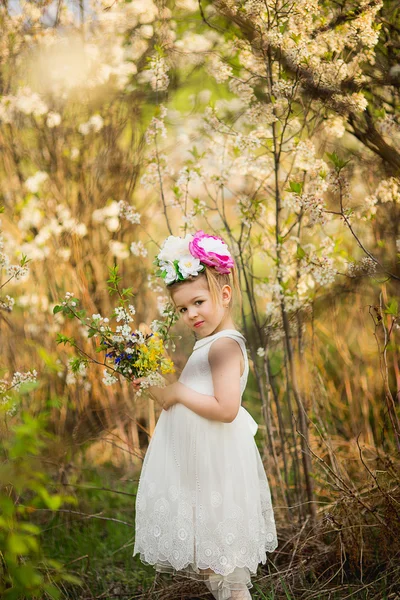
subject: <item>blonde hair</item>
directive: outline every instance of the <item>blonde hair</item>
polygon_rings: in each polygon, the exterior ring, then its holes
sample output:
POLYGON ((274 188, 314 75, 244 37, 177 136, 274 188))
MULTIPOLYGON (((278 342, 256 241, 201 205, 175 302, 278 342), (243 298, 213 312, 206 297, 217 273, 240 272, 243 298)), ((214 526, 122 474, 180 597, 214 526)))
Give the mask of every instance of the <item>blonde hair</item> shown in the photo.
POLYGON ((242 296, 236 266, 232 267, 229 274, 221 274, 216 271, 214 267, 205 266, 205 270, 196 276, 190 276, 184 280, 177 281, 167 286, 167 290, 171 299, 172 299, 172 292, 179 286, 183 285, 187 282, 198 280, 201 277, 205 277, 208 285, 213 303, 217 304, 221 303, 221 292, 224 285, 229 285, 232 290, 232 295, 228 306, 231 312, 234 308, 235 303, 240 312, 242 308, 242 296))

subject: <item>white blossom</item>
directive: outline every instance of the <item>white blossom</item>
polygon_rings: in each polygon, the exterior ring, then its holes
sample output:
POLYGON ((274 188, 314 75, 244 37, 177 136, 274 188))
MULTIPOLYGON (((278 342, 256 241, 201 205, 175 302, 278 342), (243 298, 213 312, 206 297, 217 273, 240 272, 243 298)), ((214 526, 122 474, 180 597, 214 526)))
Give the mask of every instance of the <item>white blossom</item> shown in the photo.
POLYGON ((233 72, 231 66, 222 61, 220 57, 213 54, 209 59, 207 66, 209 71, 210 75, 214 77, 217 83, 222 83, 228 80, 232 76, 233 72))
POLYGON ((137 257, 145 257, 149 254, 147 250, 144 246, 143 242, 139 241, 140 242, 132 242, 130 246, 130 250, 133 255, 137 257))
POLYGON ((0 310, 4 310, 8 312, 12 312, 14 304, 15 304, 15 299, 11 297, 7 294, 4 299, 0 299, 0 310))
POLYGON ((347 272, 348 276, 353 278, 358 276, 365 275, 371 276, 375 274, 377 270, 377 262, 368 256, 362 258, 358 263, 352 262, 347 263, 347 272))
POLYGON ((47 127, 52 128, 57 127, 61 122, 61 116, 59 113, 53 112, 49 112, 47 116, 46 123, 47 127))
POLYGON ((136 211, 133 206, 129 205, 126 201, 121 200, 118 202, 119 212, 119 217, 124 218, 133 224, 140 224, 141 217, 139 212, 136 211))
POLYGON ((169 302, 169 300, 167 296, 158 296, 157 299, 157 307, 160 315, 163 316, 169 302))
POLYGON ((167 138, 167 133, 166 128, 164 123, 164 119, 167 113, 167 109, 162 105, 160 105, 160 112, 159 117, 153 117, 147 130, 145 134, 145 139, 147 144, 152 143, 159 135, 163 138, 167 138))
POLYGON ((20 388, 21 384, 25 383, 26 382, 35 382, 37 377, 37 372, 34 368, 32 371, 25 372, 18 372, 18 371, 14 373, 11 383, 11 387, 17 390, 20 388))
POLYGON ((158 56, 154 56, 150 61, 148 65, 148 70, 143 72, 141 75, 141 79, 149 82, 153 90, 162 91, 167 90, 169 83, 169 78, 167 74, 170 68, 165 59, 165 58, 158 56))
POLYGON ((118 382, 118 378, 113 375, 106 369, 104 369, 103 372, 104 376, 102 380, 102 382, 105 384, 103 385, 109 386, 114 384, 118 382))
POLYGON ((183 277, 185 278, 189 276, 197 276, 199 272, 203 270, 203 266, 201 264, 199 259, 195 258, 190 254, 187 254, 180 259, 178 263, 178 267, 183 277))
POLYGON ((34 175, 28 178, 25 182, 25 187, 32 193, 37 193, 39 190, 43 182, 47 180, 49 176, 46 172, 41 171, 37 171, 34 175))
POLYGON ((119 259, 123 260, 129 257, 129 250, 127 244, 116 240, 109 240, 108 244, 112 255, 119 259))
POLYGON ((166 272, 166 274, 164 280, 166 285, 168 285, 172 283, 178 279, 178 274, 172 261, 160 261, 159 263, 160 269, 166 272))
POLYGON ((172 236, 172 235, 166 238, 157 257, 159 261, 172 262, 190 254, 189 247, 189 242, 193 240, 193 235, 188 233, 184 237, 172 236))
POLYGON ((335 138, 340 138, 344 136, 345 130, 345 126, 343 118, 339 116, 332 116, 324 123, 324 131, 329 135, 335 138))
POLYGON ((29 268, 26 266, 21 267, 20 265, 10 265, 6 267, 6 272, 8 276, 13 278, 18 281, 24 281, 28 278, 29 274, 29 268))
POLYGON ((18 89, 16 95, 14 99, 14 103, 15 109, 27 115, 33 115, 39 117, 47 113, 48 108, 45 102, 40 98, 39 94, 35 93, 27 86, 18 89))
POLYGON ((142 390, 146 389, 151 386, 165 387, 166 381, 162 375, 157 372, 153 372, 155 373, 151 373, 141 380, 139 389, 136 393, 137 396, 141 396, 142 390))
POLYGON ((115 309, 116 321, 118 322, 122 320, 126 323, 129 323, 133 321, 133 317, 131 316, 130 312, 126 311, 123 307, 116 307, 115 309))
POLYGON ((79 125, 78 130, 82 135, 87 135, 92 132, 98 132, 102 129, 104 125, 104 121, 100 114, 93 114, 88 121, 79 125))
POLYGON ((255 100, 254 91, 252 87, 248 84, 237 79, 231 79, 228 84, 230 91, 239 97, 243 102, 247 104, 255 100))

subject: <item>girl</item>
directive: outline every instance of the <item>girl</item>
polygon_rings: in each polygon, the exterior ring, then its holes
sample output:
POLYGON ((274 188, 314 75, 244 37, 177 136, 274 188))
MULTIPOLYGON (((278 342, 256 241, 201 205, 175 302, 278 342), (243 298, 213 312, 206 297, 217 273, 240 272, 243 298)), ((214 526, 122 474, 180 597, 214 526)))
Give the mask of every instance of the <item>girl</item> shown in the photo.
MULTIPOLYGON (((250 572, 256 573, 258 562, 266 563, 266 551, 271 552, 278 546, 269 486, 259 452, 254 440, 257 424, 241 404, 249 369, 244 336, 236 329, 232 316, 233 292, 240 293, 235 265, 228 248, 221 238, 198 231, 194 236, 189 234, 184 238, 170 236, 165 242, 157 258, 159 268, 175 307, 190 330, 196 334, 197 340, 178 381, 164 388, 150 387, 150 392, 163 407, 143 463, 136 501, 136 534, 133 556, 138 552, 143 563, 152 564, 158 572, 178 573, 204 581, 216 600, 241 600, 252 598, 248 590, 252 586, 250 572)), ((138 389, 141 379, 136 379, 133 386, 138 389)))

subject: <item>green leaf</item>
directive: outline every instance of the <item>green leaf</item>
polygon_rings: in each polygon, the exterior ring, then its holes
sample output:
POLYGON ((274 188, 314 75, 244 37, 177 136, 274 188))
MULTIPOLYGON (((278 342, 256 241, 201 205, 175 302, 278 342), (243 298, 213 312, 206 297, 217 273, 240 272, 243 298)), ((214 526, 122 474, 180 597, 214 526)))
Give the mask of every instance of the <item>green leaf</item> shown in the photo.
POLYGON ((15 578, 20 584, 29 589, 37 587, 43 582, 43 578, 42 574, 35 569, 32 564, 26 564, 19 566, 15 573, 15 578))
POLYGON ((287 31, 288 25, 289 24, 288 20, 286 21, 284 21, 286 22, 282 24, 279 28, 280 33, 283 34, 287 31))
POLYGON ((41 528, 36 525, 32 523, 22 522, 18 524, 18 529, 37 535, 41 534, 41 528))
POLYGON ((71 495, 62 495, 63 503, 67 503, 75 505, 78 505, 78 499, 75 497, 71 495))
POLYGON ((44 558, 43 561, 44 565, 49 568, 56 569, 54 570, 59 570, 63 568, 63 564, 59 561, 51 558, 44 558))
POLYGON ((40 386, 39 382, 33 381, 26 381, 28 382, 23 382, 20 386, 18 391, 19 395, 24 395, 29 394, 34 390, 40 387, 40 386))
POLYGON ((28 259, 26 254, 25 256, 23 253, 22 259, 20 261, 20 266, 24 266, 28 263, 31 262, 32 259, 28 259))
POLYGON ((62 343, 66 344, 69 343, 72 345, 76 344, 74 338, 68 338, 67 336, 58 333, 57 335, 56 342, 58 344, 62 343))
POLYGON ((62 575, 62 579, 67 582, 79 585, 82 583, 82 579, 79 578, 72 574, 68 573, 63 573, 62 575))
POLYGON ((326 153, 329 159, 334 165, 337 171, 339 171, 345 167, 350 161, 350 160, 344 161, 346 160, 342 159, 338 156, 336 152, 330 153, 328 152, 326 153))
POLYGON ((386 305, 385 314, 388 314, 396 317, 397 315, 398 317, 398 302, 396 299, 392 299, 388 305, 386 305))
POLYGON ((133 289, 133 287, 129 287, 131 288, 123 288, 122 292, 122 296, 129 296, 133 297, 134 295, 132 291, 133 289))
POLYGON ((301 182, 297 182, 289 181, 290 191, 297 194, 301 194, 302 192, 303 187, 303 183, 301 182))
POLYGON ((20 600, 21 596, 19 587, 15 587, 7 589, 3 593, 2 599, 3 598, 9 600, 20 600))
POLYGON ((11 554, 21 555, 25 555, 29 553, 29 549, 24 536, 15 533, 11 533, 8 538, 7 543, 8 549, 11 554))
POLYGON ((39 546, 38 539, 32 536, 29 536, 25 538, 26 543, 30 548, 33 552, 38 553, 39 551, 39 546))
POLYGON ((56 510, 61 506, 62 500, 61 496, 57 494, 53 495, 50 495, 45 488, 41 488, 40 490, 39 488, 39 494, 47 506, 49 508, 52 510, 56 510))
POLYGON ((297 246, 296 257, 300 259, 305 258, 306 254, 303 248, 299 245, 297 246))
POLYGON ((36 341, 34 347, 41 359, 46 365, 49 369, 57 373, 60 369, 59 363, 56 362, 58 356, 56 353, 52 354, 47 351, 44 347, 39 345, 38 345, 36 341))
POLYGON ((54 585, 52 584, 44 584, 43 589, 53 600, 57 600, 61 597, 61 593, 59 589, 54 585))
POLYGON ((14 503, 11 499, 10 497, 3 495, 1 496, 0 497, 0 511, 3 515, 7 517, 11 517, 14 513, 15 511, 15 507, 14 503))

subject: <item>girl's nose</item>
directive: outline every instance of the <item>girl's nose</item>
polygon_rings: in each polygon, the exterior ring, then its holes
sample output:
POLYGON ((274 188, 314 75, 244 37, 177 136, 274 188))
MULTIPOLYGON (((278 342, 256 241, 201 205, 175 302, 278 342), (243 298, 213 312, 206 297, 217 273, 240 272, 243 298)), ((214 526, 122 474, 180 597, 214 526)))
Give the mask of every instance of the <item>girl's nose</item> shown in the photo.
POLYGON ((198 316, 198 313, 197 308, 193 308, 188 310, 189 318, 192 319, 198 316))

